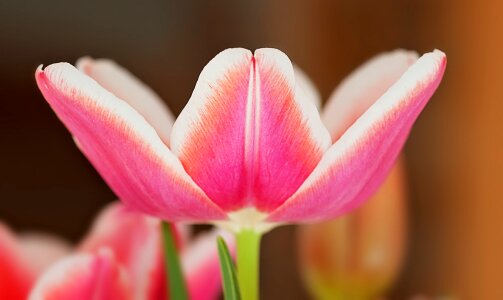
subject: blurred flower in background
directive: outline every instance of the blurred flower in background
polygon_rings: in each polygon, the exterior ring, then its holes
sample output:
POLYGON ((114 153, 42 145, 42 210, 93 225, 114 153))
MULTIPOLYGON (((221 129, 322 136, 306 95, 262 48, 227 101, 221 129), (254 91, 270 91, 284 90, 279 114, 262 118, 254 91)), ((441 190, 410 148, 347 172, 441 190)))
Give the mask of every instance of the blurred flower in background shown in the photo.
MULTIPOLYGON (((56 238, 43 235, 15 236, 5 225, 0 228, 0 299, 23 300, 30 294, 31 299, 168 299, 162 250, 160 220, 132 212, 119 203, 113 203, 105 208, 96 220, 90 232, 72 252, 68 244, 56 238)), ((234 243, 229 235, 218 230, 214 230, 201 234, 193 239, 189 237, 190 233, 187 226, 177 225, 172 227, 180 251, 181 261, 191 299, 205 300, 216 299, 220 293, 220 274, 217 250, 215 240, 217 235, 223 235, 233 252, 234 243)))
POLYGON ((403 158, 395 166, 385 182, 374 196, 360 208, 352 213, 335 220, 322 223, 303 226, 298 229, 298 241, 302 274, 304 280, 311 294, 317 299, 343 299, 348 300, 373 299, 377 296, 381 296, 392 284, 399 270, 406 247, 406 215, 405 210, 406 194, 404 181, 403 158))
POLYGON ((19 300, 25 300, 33 284, 38 276, 51 264, 64 256, 70 252, 70 245, 64 241, 56 237, 45 234, 31 233, 27 235, 21 235, 16 236, 6 225, 0 222, 0 299, 19 300))

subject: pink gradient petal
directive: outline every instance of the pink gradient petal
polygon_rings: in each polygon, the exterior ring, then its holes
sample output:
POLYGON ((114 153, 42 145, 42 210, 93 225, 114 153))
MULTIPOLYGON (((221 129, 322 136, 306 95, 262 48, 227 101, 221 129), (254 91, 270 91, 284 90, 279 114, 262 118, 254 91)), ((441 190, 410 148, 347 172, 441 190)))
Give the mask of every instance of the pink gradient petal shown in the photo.
POLYGON ((414 122, 438 86, 445 70, 446 60, 445 54, 440 51, 436 50, 424 55, 403 74, 401 78, 380 97, 343 135, 327 152, 315 170, 294 195, 269 216, 269 221, 286 222, 296 222, 319 221, 333 218, 356 207, 372 194, 383 181, 396 159, 407 137, 414 122))
POLYGON ((246 200, 247 184, 245 158, 246 118, 252 82, 251 77, 253 70, 253 60, 251 52, 245 49, 229 49, 220 53, 207 64, 200 75, 192 95, 187 104, 175 122, 172 132, 171 143, 173 151, 179 158, 187 172, 212 200, 225 210, 233 210, 243 206, 246 200))
POLYGON ((129 206, 152 215, 173 221, 196 221, 200 222, 208 220, 225 219, 225 215, 189 177, 178 160, 161 140, 153 128, 147 123, 143 117, 126 103, 104 89, 93 80, 65 62, 48 66, 43 72, 40 67, 36 73, 37 83, 44 96, 58 116, 78 141, 78 146, 119 197, 129 206))
POLYGON ((48 266, 67 255, 71 252, 72 248, 71 244, 64 240, 55 236, 43 233, 31 232, 33 233, 26 233, 19 235, 18 240, 23 253, 26 258, 29 262, 31 268, 38 274, 42 273, 48 266))
POLYGON ((260 211, 271 211, 280 205, 296 191, 317 165, 326 150, 331 144, 330 135, 322 123, 318 112, 312 100, 304 91, 305 82, 297 83, 295 79, 292 63, 284 53, 276 49, 263 48, 255 51, 255 78, 256 94, 254 131, 253 154, 253 177, 254 204, 260 211))
POLYGON ((156 131, 166 145, 169 145, 169 139, 174 119, 173 115, 158 95, 150 88, 112 60, 104 59, 93 59, 89 57, 85 57, 77 60, 77 67, 79 70, 95 80, 103 87, 117 97, 125 101, 144 117, 147 121, 156 131))
POLYGON ((0 223, 0 299, 19 300, 25 300, 36 277, 36 272, 31 266, 28 259, 25 257, 21 246, 14 235, 7 227, 0 223))
POLYGON ((132 211, 119 203, 112 203, 104 209, 95 222, 92 229, 79 247, 79 250, 91 253, 95 253, 100 249, 104 247, 111 249, 120 265, 124 266, 132 282, 134 282, 132 293, 135 299, 164 299, 166 294, 165 285, 165 277, 163 263, 160 224, 159 220, 132 211))
POLYGON ((310 100, 315 105, 318 110, 320 109, 322 104, 321 97, 318 90, 307 74, 300 68, 296 65, 293 65, 294 69, 295 81, 298 86, 302 89, 306 98, 310 100))
POLYGON ((235 241, 233 236, 227 232, 222 230, 214 229, 197 237, 181 255, 182 265, 186 278, 189 291, 190 299, 195 300, 210 300, 217 299, 221 292, 221 277, 216 237, 220 235, 224 238, 229 248, 231 255, 235 256, 235 241))
POLYGON ((314 168, 331 142, 329 134, 320 119, 313 101, 296 82, 292 65, 286 55, 276 49, 258 49, 253 57, 250 51, 243 49, 228 49, 217 55, 202 71, 191 98, 174 125, 171 140, 173 152, 177 155, 188 173, 213 201, 227 211, 232 211, 253 204, 260 210, 269 211, 278 206, 296 190, 314 168))
POLYGON ((396 50, 391 52, 381 54, 371 59, 351 73, 347 78, 345 78, 332 94, 322 112, 322 119, 325 125, 329 130, 332 136, 332 140, 336 141, 373 103, 391 87, 410 66, 417 61, 418 56, 416 52, 401 50, 396 50))
POLYGON ((94 255, 88 254, 82 254, 70 256, 60 261, 47 270, 37 282, 30 295, 29 300, 59 300, 63 299, 82 300, 118 300, 133 299, 129 292, 127 279, 122 271, 114 259, 112 252, 107 249, 102 249, 99 253, 94 255))

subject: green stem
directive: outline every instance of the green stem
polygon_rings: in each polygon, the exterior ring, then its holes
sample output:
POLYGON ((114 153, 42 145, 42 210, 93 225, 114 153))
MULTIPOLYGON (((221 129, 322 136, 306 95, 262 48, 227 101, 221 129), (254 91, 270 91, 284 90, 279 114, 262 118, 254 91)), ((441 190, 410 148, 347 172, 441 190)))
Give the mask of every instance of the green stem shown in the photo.
POLYGON ((236 235, 237 249, 237 274, 242 300, 258 300, 259 290, 259 255, 261 234, 249 229, 240 230, 236 235))
POLYGON ((162 233, 165 259, 164 260, 165 265, 167 286, 169 291, 169 299, 174 300, 187 300, 188 296, 182 271, 177 251, 174 235, 170 224, 164 221, 162 223, 162 233))

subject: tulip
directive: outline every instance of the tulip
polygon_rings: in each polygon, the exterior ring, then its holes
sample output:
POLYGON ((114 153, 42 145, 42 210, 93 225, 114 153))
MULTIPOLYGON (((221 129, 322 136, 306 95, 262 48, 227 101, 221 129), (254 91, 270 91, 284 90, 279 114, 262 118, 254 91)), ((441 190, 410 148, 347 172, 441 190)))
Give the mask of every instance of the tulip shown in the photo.
MULTIPOLYGON (((68 246, 62 247, 60 242, 30 238, 29 243, 26 238, 16 237, 1 226, 0 229, 0 299, 18 300, 25 299, 35 300, 84 299, 119 299, 148 300, 167 299, 167 292, 161 242, 160 220, 136 213, 118 203, 113 203, 100 214, 89 233, 70 255, 68 246), (44 268, 38 266, 45 261, 44 268)), ((225 233, 215 230, 202 234, 190 241, 187 226, 177 225, 173 227, 181 255, 182 264, 191 300, 217 299, 220 292, 220 278, 217 248, 215 243, 216 235, 224 235, 233 252, 234 247, 233 240, 225 233)))
POLYGON ((384 183, 368 202, 361 207, 349 214, 335 220, 300 227, 298 232, 299 252, 303 279, 315 299, 375 299, 383 294, 392 284, 399 270, 405 250, 405 191, 403 175, 403 168, 401 160, 393 169, 384 183))
POLYGON ((445 54, 437 50, 416 59, 415 54, 399 51, 383 55, 384 60, 344 85, 343 97, 358 97, 367 93, 376 95, 363 111, 351 104, 332 104, 340 109, 334 129, 330 131, 322 121, 315 105, 317 99, 304 77, 297 75, 288 57, 277 49, 258 49, 253 53, 245 49, 237 48, 222 51, 204 67, 186 106, 174 122, 170 112, 150 89, 111 61, 85 58, 77 62, 78 69, 67 63, 57 63, 36 70, 37 84, 53 110, 70 131, 80 149, 123 202, 129 207, 165 220, 204 223, 216 223, 235 232, 237 236, 238 258, 238 275, 244 300, 255 299, 257 295, 257 259, 260 234, 279 224, 320 221, 334 218, 357 207, 377 189, 393 165, 416 119, 440 83, 446 64, 445 54), (405 69, 395 65, 408 65, 405 69))
MULTIPOLYGON (((99 259, 103 248, 111 250, 112 257, 105 255, 113 266, 113 260, 117 261, 116 265, 123 267, 128 275, 131 287, 127 294, 132 296, 132 299, 167 299, 165 272, 163 261, 161 230, 160 220, 137 213, 115 202, 104 210, 98 218, 89 234, 77 248, 82 252, 91 253, 95 255, 92 259, 99 259)), ((220 292, 220 278, 217 247, 215 242, 217 235, 223 235, 233 250, 233 240, 225 233, 220 230, 213 230, 203 234, 193 240, 189 240, 188 227, 181 225, 176 225, 172 228, 177 239, 177 243, 181 256, 181 261, 187 283, 190 298, 195 300, 216 299, 220 292)), ((48 292, 52 289, 58 289, 65 284, 61 282, 47 286, 41 283, 39 288, 48 292)), ((100 279, 93 275, 90 279, 97 283, 100 279)), ((49 271, 45 276, 50 278, 55 275, 49 271)), ((93 264, 92 260, 88 260, 88 267, 93 264)), ((109 299, 104 294, 102 299, 109 299)), ((72 272, 70 267, 68 272, 72 272)), ((57 270, 57 266, 53 269, 57 270)))
POLYGON ((70 246, 63 241, 53 236, 38 234, 33 234, 17 236, 5 225, 0 222, 0 299, 19 300, 25 300, 36 278, 51 264, 66 255, 70 250, 70 246))

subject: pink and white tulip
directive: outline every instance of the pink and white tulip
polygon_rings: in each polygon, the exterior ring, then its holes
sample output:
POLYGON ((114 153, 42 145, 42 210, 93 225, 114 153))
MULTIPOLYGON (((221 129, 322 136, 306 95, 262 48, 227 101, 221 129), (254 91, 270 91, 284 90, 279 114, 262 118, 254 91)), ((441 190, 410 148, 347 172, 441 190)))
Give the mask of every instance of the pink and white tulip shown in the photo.
MULTIPOLYGON (((103 299, 168 300, 163 256, 160 220, 145 216, 132 211, 120 204, 114 203, 108 207, 100 214, 91 231, 78 247, 79 254, 67 258, 54 265, 39 280, 30 296, 30 300, 71 299, 103 299)), ((214 230, 201 235, 194 240, 189 241, 187 228, 178 225, 173 227, 180 253, 182 264, 190 299, 201 300, 216 299, 220 293, 220 274, 216 238, 219 234, 224 236, 232 249, 234 249, 234 241, 229 235, 218 230, 214 230)))
MULTIPOLYGON (((27 299, 28 293, 31 300, 72 299, 103 299, 162 300, 168 299, 162 250, 160 221, 134 212, 118 203, 110 204, 99 216, 90 232, 71 254, 69 246, 54 238, 26 237, 17 237, 1 225, 0 228, 0 299, 19 300, 27 299)), ((187 226, 175 225, 173 229, 176 236, 190 299, 201 300, 217 299, 221 291, 219 263, 216 242, 216 235, 223 235, 234 253, 234 240, 221 230, 212 230, 190 240, 187 226)))
MULTIPOLYGON (((111 249, 117 261, 125 270, 133 283, 131 293, 134 299, 167 299, 161 235, 160 220, 145 216, 132 211, 122 205, 116 203, 111 205, 99 216, 87 238, 80 244, 79 249, 84 252, 97 253, 103 248, 111 249)), ((220 294, 220 275, 216 239, 217 235, 223 235, 233 251, 235 241, 226 233, 219 230, 213 230, 202 235, 193 240, 189 238, 188 227, 181 225, 174 225, 173 230, 178 244, 183 271, 186 277, 189 294, 192 299, 214 299, 220 294)))
POLYGON ((317 94, 302 74, 297 74, 287 56, 277 49, 259 49, 253 52, 238 48, 223 51, 210 61, 203 70, 188 103, 176 120, 153 92, 124 70, 110 61, 86 58, 78 62, 78 69, 66 63, 57 63, 36 71, 36 81, 45 98, 74 137, 79 147, 109 185, 127 206, 169 221, 216 222, 237 231, 243 228, 265 231, 276 224, 327 220, 352 210, 372 194, 382 182, 394 163, 416 119, 440 83, 446 64, 445 54, 436 50, 417 59, 415 54, 403 51, 396 51, 382 55, 366 65, 345 81, 325 110, 323 120, 315 106, 317 94), (352 101, 364 96, 367 101, 352 101))
POLYGON ((110 249, 104 248, 97 253, 93 254, 78 254, 64 258, 49 269, 39 280, 33 289, 28 299, 33 300, 57 300, 66 299, 85 300, 89 299, 104 300, 114 300, 135 299, 131 291, 131 286, 134 282, 128 280, 127 274, 118 263, 110 249))

